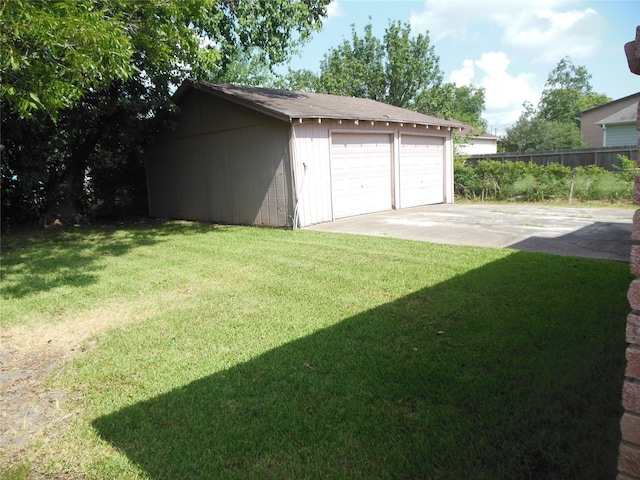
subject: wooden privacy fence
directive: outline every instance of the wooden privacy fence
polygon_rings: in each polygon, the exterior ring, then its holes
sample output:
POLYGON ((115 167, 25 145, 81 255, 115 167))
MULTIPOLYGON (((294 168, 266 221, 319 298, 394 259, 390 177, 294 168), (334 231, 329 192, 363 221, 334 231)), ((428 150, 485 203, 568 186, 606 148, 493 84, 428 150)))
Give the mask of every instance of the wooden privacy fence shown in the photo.
POLYGON ((521 161, 535 163, 541 165, 546 165, 552 163, 558 163, 564 166, 573 167, 595 165, 611 171, 614 170, 613 166, 621 166, 617 155, 623 155, 637 162, 638 158, 638 145, 632 146, 556 150, 550 151, 518 152, 471 155, 468 160, 474 166, 481 160, 492 160, 504 162, 509 161, 521 161))

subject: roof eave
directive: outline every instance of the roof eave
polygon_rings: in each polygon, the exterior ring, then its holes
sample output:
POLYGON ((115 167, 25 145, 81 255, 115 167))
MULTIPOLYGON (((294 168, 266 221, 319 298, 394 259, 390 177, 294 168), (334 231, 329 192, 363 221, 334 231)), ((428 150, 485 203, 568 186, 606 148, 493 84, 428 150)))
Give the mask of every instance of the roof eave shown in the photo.
POLYGON ((430 128, 433 127, 440 129, 461 130, 464 128, 459 125, 446 123, 430 122, 407 120, 403 120, 388 118, 383 119, 379 118, 364 117, 356 118, 345 118, 341 116, 321 115, 291 115, 290 120, 292 124, 300 123, 305 120, 331 120, 341 122, 371 122, 375 124, 390 124, 413 125, 430 128))
POLYGON ((612 125, 635 125, 637 124, 637 120, 622 120, 620 121, 600 122, 596 122, 597 125, 607 126, 612 125))

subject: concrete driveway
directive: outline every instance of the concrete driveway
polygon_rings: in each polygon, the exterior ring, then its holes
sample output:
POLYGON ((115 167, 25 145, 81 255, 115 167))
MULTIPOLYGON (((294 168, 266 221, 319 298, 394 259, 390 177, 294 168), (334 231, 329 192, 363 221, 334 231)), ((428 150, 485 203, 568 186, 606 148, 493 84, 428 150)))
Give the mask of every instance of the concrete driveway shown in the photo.
POLYGON ((575 208, 528 205, 466 204, 436 205, 389 211, 341 219, 305 228, 311 230, 391 237, 436 243, 513 249, 629 262, 632 241, 631 237, 634 209, 612 208, 575 208))

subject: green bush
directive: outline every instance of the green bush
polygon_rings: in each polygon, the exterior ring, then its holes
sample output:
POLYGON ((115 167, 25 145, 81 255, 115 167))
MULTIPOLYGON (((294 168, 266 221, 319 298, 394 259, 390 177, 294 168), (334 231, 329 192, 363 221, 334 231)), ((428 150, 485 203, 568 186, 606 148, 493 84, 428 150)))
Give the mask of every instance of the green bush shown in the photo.
POLYGON ((459 198, 470 200, 480 199, 485 200, 518 201, 534 202, 541 201, 608 201, 612 202, 627 201, 633 199, 633 187, 635 175, 635 162, 621 158, 621 166, 616 168, 616 172, 610 172, 600 167, 592 166, 572 168, 555 163, 540 165, 520 161, 514 162, 503 162, 492 160, 480 160, 475 167, 464 160, 456 160, 454 167, 455 194, 459 198))
POLYGON ((455 160, 454 165, 454 188, 455 194, 458 198, 473 199, 477 198, 477 192, 482 191, 482 184, 474 167, 468 164, 463 160, 455 160))
POLYGON ((592 187, 592 200, 607 200, 611 201, 630 200, 633 198, 633 182, 626 181, 618 175, 603 175, 596 179, 592 187))
POLYGON ((637 173, 637 162, 624 155, 617 155, 620 162, 620 166, 613 165, 614 170, 618 173, 620 177, 627 181, 634 181, 635 177, 637 173))
POLYGON ((535 201, 539 200, 539 186, 536 177, 532 174, 528 174, 520 179, 515 181, 512 186, 511 198, 519 200, 531 201, 535 201))

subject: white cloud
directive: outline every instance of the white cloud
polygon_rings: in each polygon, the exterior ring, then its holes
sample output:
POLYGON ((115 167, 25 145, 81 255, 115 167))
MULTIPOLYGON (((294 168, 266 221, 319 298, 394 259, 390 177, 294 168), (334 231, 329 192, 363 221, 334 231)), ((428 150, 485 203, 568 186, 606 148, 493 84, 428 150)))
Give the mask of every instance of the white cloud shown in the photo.
POLYGON ((416 12, 409 18, 415 34, 427 31, 441 57, 449 62, 450 80, 458 85, 477 85, 485 88, 486 108, 483 116, 491 126, 502 130, 518 119, 525 101, 537 105, 547 73, 565 56, 578 60, 597 56, 608 25, 597 5, 590 7, 578 0, 538 0, 534 2, 495 0, 460 0, 456 1, 424 0, 420 12, 416 12), (467 60, 451 65, 450 59, 461 56, 467 60))
POLYGON ((467 27, 474 22, 478 7, 482 2, 465 3, 462 9, 459 2, 446 2, 440 1, 424 0, 424 11, 412 14, 409 21, 415 33, 423 33, 428 31, 431 39, 436 42, 446 37, 461 38, 466 38, 468 33, 467 27))
POLYGON ((483 35, 487 38, 501 39, 503 49, 512 48, 520 55, 529 56, 532 61, 556 62, 568 55, 575 58, 583 58, 594 54, 601 43, 599 39, 604 35, 606 22, 603 16, 592 8, 576 9, 576 0, 538 0, 534 2, 524 2, 497 0, 443 2, 439 0, 424 0, 423 11, 412 15, 410 22, 415 33, 429 31, 431 39, 436 42, 445 38, 468 40, 478 35, 483 35))
POLYGON ((473 78, 475 74, 474 65, 474 61, 467 59, 463 60, 463 65, 461 69, 452 71, 450 75, 450 80, 458 86, 469 86, 472 82, 473 78))
POLYGON ((528 102, 537 105, 542 87, 537 86, 535 76, 527 73, 522 73, 515 76, 508 72, 510 61, 507 55, 503 52, 488 52, 482 54, 480 59, 474 61, 467 59, 463 61, 462 68, 451 73, 450 79, 459 86, 472 84, 485 88, 485 102, 486 108, 482 116, 487 120, 490 129, 497 129, 499 133, 504 133, 504 129, 517 120, 521 114, 523 102, 528 102))
POLYGON ((551 9, 533 9, 521 12, 518 16, 510 16, 503 14, 494 15, 495 21, 502 29, 502 40, 505 45, 510 45, 518 51, 530 56, 533 61, 556 62, 568 55, 574 58, 584 58, 594 54, 599 46, 604 26, 603 19, 592 7, 582 10, 573 10, 563 11, 551 9))
POLYGON ((339 0, 333 0, 327 6, 327 15, 325 19, 325 23, 339 17, 343 16, 343 11, 338 1, 339 0))
MULTIPOLYGON (((512 17, 525 9, 531 9, 531 6, 521 4, 516 1, 505 2, 504 0, 460 1, 424 0, 422 12, 413 14, 410 18, 410 22, 414 30, 422 32, 429 30, 431 38, 435 41, 448 37, 465 39, 470 36, 470 26, 487 26, 491 23, 496 12, 512 17)), ((537 0, 537 5, 544 6, 558 2, 558 0, 537 0)))

